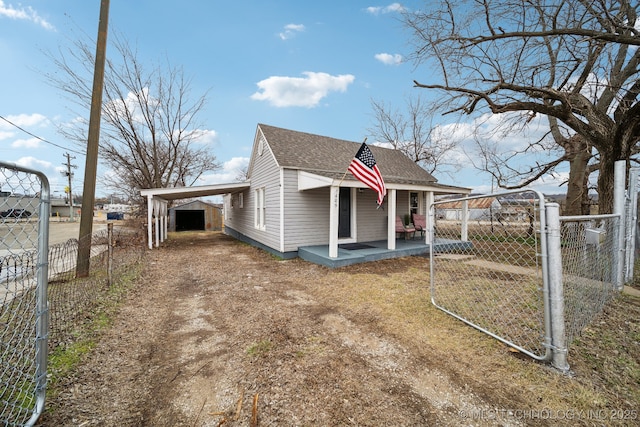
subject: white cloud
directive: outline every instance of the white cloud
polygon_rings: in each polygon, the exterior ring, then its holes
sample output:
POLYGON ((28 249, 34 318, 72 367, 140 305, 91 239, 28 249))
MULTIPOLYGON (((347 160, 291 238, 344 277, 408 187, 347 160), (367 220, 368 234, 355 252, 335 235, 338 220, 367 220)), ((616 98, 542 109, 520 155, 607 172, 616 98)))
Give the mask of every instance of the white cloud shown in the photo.
POLYGON ((528 186, 528 187, 541 192, 544 194, 560 194, 566 192, 566 183, 569 177, 569 171, 565 172, 557 172, 552 175, 547 174, 528 186))
POLYGON ((198 130, 194 131, 194 141, 199 143, 208 145, 209 144, 213 144, 217 142, 219 137, 218 133, 214 130, 206 130, 198 130))
POLYGON ((18 139, 14 141, 11 145, 12 148, 31 148, 29 149, 37 148, 40 146, 40 142, 41 141, 36 138, 31 138, 27 139, 18 139))
POLYGON ((326 73, 310 72, 301 73, 306 77, 272 76, 257 83, 260 90, 251 96, 252 100, 267 101, 272 105, 278 107, 287 107, 294 106, 311 108, 317 106, 320 101, 333 91, 345 92, 349 84, 353 83, 355 77, 349 74, 334 76, 326 73))
POLYGON ((284 31, 280 32, 279 36, 282 40, 286 40, 295 36, 296 34, 297 33, 302 32, 305 30, 305 26, 301 24, 289 24, 284 26, 284 31))
POLYGON ((37 170, 40 170, 52 168, 52 163, 47 161, 41 160, 31 156, 26 156, 28 157, 23 157, 19 159, 15 162, 17 165, 37 170))
POLYGON ((25 20, 33 22, 38 25, 47 30, 55 30, 54 26, 39 15, 34 9, 29 6, 25 9, 24 7, 20 8, 16 8, 12 5, 6 5, 4 1, 0 0, 0 17, 5 17, 16 20, 25 20))
POLYGON ((243 178, 240 177, 247 167, 250 160, 248 157, 235 157, 223 163, 222 168, 214 173, 204 175, 199 178, 197 185, 211 185, 228 183, 241 181, 243 178))
MULTIPOLYGON (((6 120, 0 120, 0 140, 5 140, 13 138, 20 132, 20 128, 29 132, 34 130, 37 127, 44 128, 51 124, 46 116, 35 113, 37 114, 28 114, 10 115, 6 117, 6 120)), ((39 140, 35 138, 21 139, 16 139, 11 143, 11 147, 16 148, 39 148, 39 140)))
POLYGON ((386 65, 398 65, 402 63, 403 59, 402 55, 398 54, 379 53, 374 56, 376 60, 380 61, 381 62, 386 65))
MULTIPOLYGON (((28 128, 38 126, 44 126, 48 124, 48 120, 46 116, 39 114, 36 113, 32 114, 28 114, 10 115, 6 116, 7 120, 17 126, 24 127, 28 128)), ((0 130, 16 129, 13 125, 4 120, 0 120, 0 130)))
POLYGON ((389 13, 400 12, 404 11, 406 9, 399 3, 393 3, 387 6, 375 6, 367 7, 365 10, 369 13, 374 15, 383 14, 389 13))
POLYGON ((8 139, 13 137, 16 134, 13 132, 0 130, 0 140, 8 139))

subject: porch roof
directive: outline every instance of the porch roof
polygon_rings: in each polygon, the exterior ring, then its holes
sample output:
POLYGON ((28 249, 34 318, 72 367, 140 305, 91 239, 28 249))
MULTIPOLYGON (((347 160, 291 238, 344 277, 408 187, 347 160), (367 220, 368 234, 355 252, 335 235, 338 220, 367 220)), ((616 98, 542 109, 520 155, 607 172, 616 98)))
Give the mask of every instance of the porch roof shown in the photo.
MULTIPOLYGON (((300 170, 298 172, 298 190, 302 191, 319 188, 334 186, 364 188, 367 186, 360 181, 356 180, 350 173, 344 174, 338 174, 331 172, 300 170)), ((396 180, 389 182, 385 179, 385 184, 388 189, 404 190, 411 191, 430 191, 437 195, 454 194, 469 194, 472 189, 442 184, 435 182, 418 182, 406 179, 404 180, 396 180)))

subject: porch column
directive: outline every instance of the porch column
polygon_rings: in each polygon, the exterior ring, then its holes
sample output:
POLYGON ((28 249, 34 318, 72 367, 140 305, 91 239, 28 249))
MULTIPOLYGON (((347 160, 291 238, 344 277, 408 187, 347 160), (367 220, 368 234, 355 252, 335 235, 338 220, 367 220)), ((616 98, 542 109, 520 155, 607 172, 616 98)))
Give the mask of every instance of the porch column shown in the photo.
POLYGON ((396 250, 396 235, 395 228, 396 206, 396 195, 397 191, 394 189, 388 189, 388 235, 387 237, 388 241, 387 250, 396 250))
POLYGON ((432 235, 433 229, 435 222, 435 210, 433 206, 434 200, 434 192, 430 191, 426 193, 426 221, 425 244, 431 244, 432 235))
POLYGON ((338 232, 339 204, 339 186, 330 186, 330 215, 329 234, 330 232, 329 241, 329 258, 338 258, 338 232))

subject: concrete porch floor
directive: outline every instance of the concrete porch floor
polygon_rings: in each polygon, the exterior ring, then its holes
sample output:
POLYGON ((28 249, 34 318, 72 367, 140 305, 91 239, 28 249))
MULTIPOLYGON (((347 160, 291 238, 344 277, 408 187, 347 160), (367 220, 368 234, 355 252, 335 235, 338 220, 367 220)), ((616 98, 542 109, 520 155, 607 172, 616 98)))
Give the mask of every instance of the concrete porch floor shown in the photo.
MULTIPOLYGON (((336 268, 360 263, 369 262, 385 259, 417 255, 428 256, 430 252, 430 245, 425 243, 424 238, 417 238, 413 239, 396 239, 396 250, 391 250, 387 249, 387 240, 367 242, 359 242, 358 245, 364 245, 368 247, 353 249, 345 249, 345 245, 339 245, 337 258, 329 258, 329 245, 323 245, 307 246, 298 248, 298 256, 305 260, 331 268, 336 268)), ((434 244, 434 250, 446 250, 471 248, 471 244, 467 242, 454 241, 438 239, 434 244)))

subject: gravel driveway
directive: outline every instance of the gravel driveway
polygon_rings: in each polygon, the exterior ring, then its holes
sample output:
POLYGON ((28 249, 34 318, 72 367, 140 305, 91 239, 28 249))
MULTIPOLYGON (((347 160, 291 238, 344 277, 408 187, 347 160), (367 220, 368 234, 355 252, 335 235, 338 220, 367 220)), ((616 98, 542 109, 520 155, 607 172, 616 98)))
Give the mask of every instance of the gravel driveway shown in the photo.
MULTIPOLYGON (((350 426, 564 425, 561 419, 529 420, 494 412, 496 408, 532 409, 576 405, 584 398, 593 400, 592 385, 563 376, 543 365, 510 351, 507 347, 434 309, 429 302, 427 260, 416 256, 332 270, 296 259, 283 261, 219 233, 183 233, 168 240, 162 248, 149 251, 144 275, 127 297, 113 323, 75 372, 58 387, 61 393, 49 402, 39 426, 350 426)), ((565 425, 580 425, 573 420, 565 425)))

